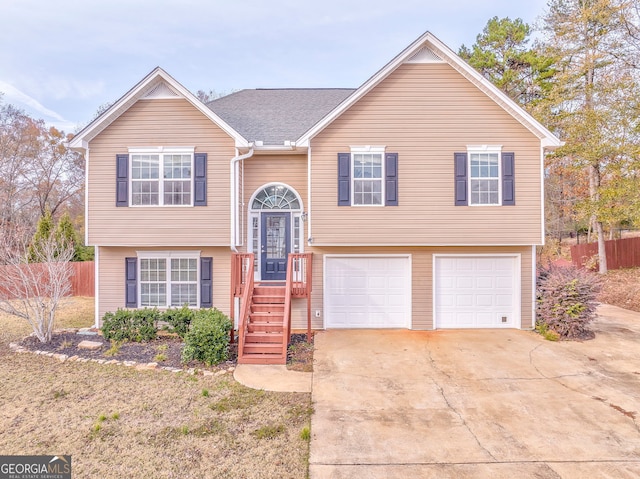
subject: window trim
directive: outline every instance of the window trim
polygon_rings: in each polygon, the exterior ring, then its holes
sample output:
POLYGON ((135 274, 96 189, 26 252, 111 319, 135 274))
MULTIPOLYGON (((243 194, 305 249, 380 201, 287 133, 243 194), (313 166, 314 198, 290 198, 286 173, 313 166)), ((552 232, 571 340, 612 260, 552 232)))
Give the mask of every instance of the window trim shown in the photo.
POLYGON ((175 306, 171 305, 171 270, 170 263, 171 259, 196 259, 197 278, 195 282, 196 286, 196 297, 195 306, 187 306, 191 309, 199 309, 201 301, 201 292, 200 288, 201 280, 201 251, 187 250, 189 251, 136 251, 137 261, 137 269, 138 273, 136 281, 137 285, 137 308, 148 307, 156 307, 160 309, 178 308, 184 305, 175 306), (157 306, 142 306, 141 259, 165 259, 166 275, 166 304, 157 306))
POLYGON ((467 166, 468 176, 467 180, 468 198, 468 206, 477 207, 487 207, 502 206, 502 145, 467 145, 467 166), (497 154, 498 174, 497 178, 495 178, 498 184, 498 198, 497 203, 472 203, 472 180, 478 180, 478 178, 472 178, 471 169, 471 158, 472 154, 493 153, 497 154))
POLYGON ((158 146, 156 147, 134 147, 128 148, 129 159, 128 172, 129 207, 137 208, 142 207, 146 207, 155 208, 159 207, 168 208, 176 207, 180 208, 189 207, 193 207, 195 203, 195 147, 168 147, 158 146), (178 154, 185 155, 190 155, 190 161, 191 175, 190 182, 191 186, 190 201, 188 204, 172 204, 170 205, 164 204, 164 182, 171 179, 165 179, 163 174, 164 168, 164 161, 163 154, 172 155, 178 154), (139 205, 133 204, 133 182, 138 180, 133 180, 133 155, 146 155, 158 155, 159 159, 158 198, 160 203, 152 205, 139 205))
POLYGON ((365 146, 351 146, 350 151, 350 206, 361 207, 382 207, 386 206, 386 193, 385 189, 386 183, 386 146, 373 146, 367 145, 365 146), (379 154, 381 158, 381 174, 380 178, 374 180, 379 180, 381 187, 380 195, 381 199, 381 204, 363 204, 355 203, 355 180, 362 180, 362 178, 355 178, 354 169, 355 171, 355 160, 354 156, 357 154, 379 154))

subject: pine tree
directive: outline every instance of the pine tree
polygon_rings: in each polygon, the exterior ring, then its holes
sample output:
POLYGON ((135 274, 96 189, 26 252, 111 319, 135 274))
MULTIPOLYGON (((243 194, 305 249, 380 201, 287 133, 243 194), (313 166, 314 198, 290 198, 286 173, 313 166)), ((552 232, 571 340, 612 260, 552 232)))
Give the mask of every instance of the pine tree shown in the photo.
POLYGON ((54 229, 54 225, 50 211, 46 210, 44 215, 39 220, 37 224, 36 231, 28 248, 27 253, 28 262, 38 262, 42 255, 42 245, 47 242, 53 233, 54 229))
POLYGON ((550 86, 550 81, 555 72, 553 68, 553 58, 543 55, 539 49, 528 45, 531 32, 530 26, 519 18, 512 20, 508 17, 499 19, 496 15, 488 21, 481 34, 477 35, 476 41, 469 50, 464 44, 459 50, 458 54, 499 88, 526 109, 533 103, 542 98, 550 86))
POLYGON ((55 231, 55 235, 56 241, 60 244, 66 245, 73 246, 75 249, 79 242, 78 241, 77 235, 73 224, 68 213, 65 212, 59 220, 55 231))

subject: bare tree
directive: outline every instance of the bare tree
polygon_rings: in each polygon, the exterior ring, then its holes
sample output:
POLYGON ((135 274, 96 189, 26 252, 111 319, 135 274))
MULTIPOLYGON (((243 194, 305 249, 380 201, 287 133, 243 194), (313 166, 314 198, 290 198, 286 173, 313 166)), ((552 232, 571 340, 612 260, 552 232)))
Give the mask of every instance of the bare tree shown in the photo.
POLYGON ((3 104, 0 96, 0 229, 18 229, 26 224, 33 227, 47 209, 56 217, 83 200, 84 163, 81 155, 67 148, 66 143, 70 137, 53 127, 48 128, 42 120, 35 120, 22 111, 10 105, 3 104))
POLYGON ((31 260, 26 253, 26 234, 17 239, 3 232, 0 236, 0 263, 4 263, 0 272, 0 311, 27 320, 39 340, 44 343, 50 341, 54 327, 56 309, 70 292, 72 269, 70 261, 74 253, 73 245, 57 240, 54 233, 39 242, 38 247, 33 249, 33 256, 31 260))

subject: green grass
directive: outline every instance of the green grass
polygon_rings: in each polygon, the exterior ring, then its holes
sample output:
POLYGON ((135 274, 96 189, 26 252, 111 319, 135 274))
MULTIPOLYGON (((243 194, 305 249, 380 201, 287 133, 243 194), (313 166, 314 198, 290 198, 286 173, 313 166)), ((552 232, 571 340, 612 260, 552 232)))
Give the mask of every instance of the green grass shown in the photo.
MULTIPOLYGON (((0 416, 0 451, 6 455, 33 454, 48 454, 53 450, 62 450, 74 457, 74 477, 99 477, 107 479, 126 477, 179 477, 184 478, 221 477, 255 479, 295 479, 307 476, 309 443, 301 438, 300 431, 310 423, 311 400, 309 394, 268 392, 246 388, 227 375, 213 377, 195 376, 158 371, 139 371, 124 367, 106 366, 94 363, 60 362, 47 357, 9 352, 8 342, 20 340, 31 331, 25 321, 0 315, 0 402, 2 409, 0 416), (277 451, 277 461, 264 461, 273 455, 273 451, 277 451)), ((71 311, 61 310, 58 327, 90 326, 93 321, 93 300, 76 301, 71 311), (85 311, 85 316, 80 318, 77 311, 85 311)))

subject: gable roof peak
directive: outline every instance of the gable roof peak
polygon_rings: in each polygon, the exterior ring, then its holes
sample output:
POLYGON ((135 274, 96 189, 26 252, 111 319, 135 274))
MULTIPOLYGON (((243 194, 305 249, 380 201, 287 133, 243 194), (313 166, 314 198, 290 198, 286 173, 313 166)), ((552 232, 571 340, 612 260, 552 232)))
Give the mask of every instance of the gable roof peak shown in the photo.
POLYGON ((361 85, 358 89, 335 108, 323 119, 298 138, 296 143, 302 146, 307 146, 310 140, 367 93, 380 83, 404 63, 447 63, 483 92, 542 141, 542 147, 553 148, 561 146, 562 142, 552 133, 523 109, 503 92, 460 57, 434 35, 430 32, 426 31, 371 77, 361 85))
POLYGON ((76 149, 86 149, 89 141, 93 139, 124 113, 135 103, 140 100, 175 98, 181 98, 185 99, 233 138, 239 147, 247 146, 248 142, 234 129, 219 117, 209 108, 164 70, 159 66, 155 68, 133 87, 99 116, 92 121, 78 133, 74 137, 69 143, 70 147, 76 149))

